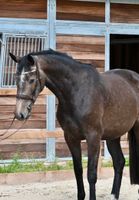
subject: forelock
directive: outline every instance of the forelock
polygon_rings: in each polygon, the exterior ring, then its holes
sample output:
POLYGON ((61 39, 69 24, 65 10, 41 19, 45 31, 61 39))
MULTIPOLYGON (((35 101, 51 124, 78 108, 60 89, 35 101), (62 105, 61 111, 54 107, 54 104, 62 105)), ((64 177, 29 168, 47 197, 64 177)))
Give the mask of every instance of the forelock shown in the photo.
POLYGON ((19 75, 23 73, 21 72, 26 72, 31 70, 31 67, 27 59, 27 56, 24 56, 24 58, 23 56, 18 64, 17 69, 17 74, 19 74, 19 75))

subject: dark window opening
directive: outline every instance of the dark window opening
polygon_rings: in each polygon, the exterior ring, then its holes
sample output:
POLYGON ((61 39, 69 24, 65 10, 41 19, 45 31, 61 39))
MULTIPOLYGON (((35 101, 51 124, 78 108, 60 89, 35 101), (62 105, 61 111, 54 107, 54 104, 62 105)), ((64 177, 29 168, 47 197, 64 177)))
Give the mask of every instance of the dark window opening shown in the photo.
POLYGON ((139 36, 137 35, 111 35, 110 42, 110 69, 120 68, 123 69, 127 69, 135 71, 138 73, 139 73, 139 36))

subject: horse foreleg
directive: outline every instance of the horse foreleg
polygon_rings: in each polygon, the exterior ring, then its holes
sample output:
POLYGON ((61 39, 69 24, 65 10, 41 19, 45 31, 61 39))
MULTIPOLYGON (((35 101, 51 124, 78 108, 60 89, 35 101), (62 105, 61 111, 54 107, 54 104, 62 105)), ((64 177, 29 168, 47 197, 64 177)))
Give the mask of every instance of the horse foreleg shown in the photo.
POLYGON ((119 194, 121 183, 122 178, 123 170, 125 164, 125 160, 122 152, 120 142, 120 138, 113 140, 108 140, 107 143, 108 149, 112 157, 114 169, 114 174, 115 172, 114 177, 113 186, 111 194, 114 195, 114 199, 118 199, 119 198, 119 194))
POLYGON ((100 138, 96 131, 93 132, 86 135, 88 136, 86 137, 88 146, 88 173, 87 171, 88 180, 90 188, 90 198, 88 199, 92 200, 96 200, 96 195, 95 186, 97 179, 97 170, 98 162, 100 147, 100 138))
POLYGON ((78 195, 78 200, 84 200, 85 198, 85 194, 83 180, 83 171, 82 167, 81 150, 81 142, 78 140, 74 140, 69 137, 65 136, 65 139, 69 148, 70 152, 71 152, 74 166, 74 170, 76 178, 77 184, 78 193, 77 197, 78 195))

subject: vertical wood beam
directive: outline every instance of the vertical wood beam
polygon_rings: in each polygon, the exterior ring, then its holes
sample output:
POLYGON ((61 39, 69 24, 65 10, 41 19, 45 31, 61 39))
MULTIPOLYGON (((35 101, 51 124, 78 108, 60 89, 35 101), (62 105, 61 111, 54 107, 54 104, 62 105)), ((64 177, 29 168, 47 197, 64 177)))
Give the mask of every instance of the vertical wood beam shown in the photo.
POLYGON ((56 0, 48 0, 47 3, 48 4, 47 6, 47 10, 48 16, 47 14, 48 24, 48 48, 56 49, 56 0))
POLYGON ((106 0, 105 7, 105 22, 106 26, 105 41, 105 71, 109 70, 110 68, 110 33, 109 29, 110 25, 110 0, 106 0))
MULTIPOLYGON (((109 29, 110 25, 110 0, 106 0, 105 5, 105 22, 106 26, 105 41, 105 71, 111 70, 110 69, 110 33, 109 29)), ((106 141, 104 141, 104 155, 105 159, 109 159, 110 157, 110 155, 107 148, 106 141)))
MULTIPOLYGON (((48 23, 48 36, 47 43, 48 41, 47 48, 57 49, 56 48, 56 27, 55 29, 56 21, 56 0, 47 0, 47 9, 48 17, 47 15, 48 23)), ((54 95, 50 95, 48 96, 47 97, 47 112, 46 110, 47 116, 47 129, 48 131, 52 131, 55 130, 55 97, 54 95)), ((55 138, 48 138, 46 142, 46 157, 48 162, 54 162, 55 160, 56 155, 55 142, 56 144, 55 138)))

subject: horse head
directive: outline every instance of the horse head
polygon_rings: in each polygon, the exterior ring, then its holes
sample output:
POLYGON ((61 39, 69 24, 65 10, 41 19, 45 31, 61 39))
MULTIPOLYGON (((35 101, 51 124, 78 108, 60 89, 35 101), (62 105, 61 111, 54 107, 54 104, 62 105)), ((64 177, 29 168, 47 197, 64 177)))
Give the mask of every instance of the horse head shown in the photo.
POLYGON ((11 58, 17 63, 18 63, 16 72, 15 77, 17 89, 16 101, 15 116, 18 120, 24 120, 29 118, 32 108, 32 106, 35 102, 39 94, 43 89, 45 85, 45 78, 42 74, 42 72, 39 65, 38 64, 38 60, 37 56, 29 54, 21 58, 19 57, 17 57, 10 53, 11 58))

